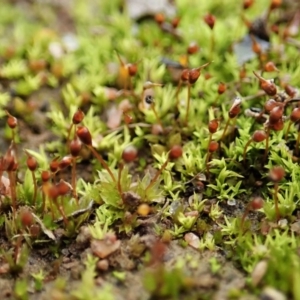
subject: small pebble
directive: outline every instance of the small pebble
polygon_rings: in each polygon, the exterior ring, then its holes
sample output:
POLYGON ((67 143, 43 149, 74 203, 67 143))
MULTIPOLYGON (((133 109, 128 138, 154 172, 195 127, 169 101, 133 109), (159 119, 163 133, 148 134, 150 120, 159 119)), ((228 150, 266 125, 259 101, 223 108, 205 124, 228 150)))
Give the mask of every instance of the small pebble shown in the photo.
POLYGON ((109 267, 109 263, 107 259, 103 259, 98 261, 96 266, 98 270, 103 271, 107 271, 109 267))
POLYGON ((278 222, 278 226, 283 229, 287 227, 288 223, 287 219, 280 219, 278 222))
POLYGON ((261 295, 260 299, 265 300, 287 300, 286 296, 279 291, 271 287, 265 287, 261 295))
POLYGON ((261 281, 266 273, 268 266, 268 264, 266 260, 262 260, 258 262, 254 268, 251 275, 252 280, 252 284, 255 286, 257 286, 261 281))
POLYGON ((236 200, 234 199, 228 199, 227 204, 230 206, 235 206, 236 204, 236 200))

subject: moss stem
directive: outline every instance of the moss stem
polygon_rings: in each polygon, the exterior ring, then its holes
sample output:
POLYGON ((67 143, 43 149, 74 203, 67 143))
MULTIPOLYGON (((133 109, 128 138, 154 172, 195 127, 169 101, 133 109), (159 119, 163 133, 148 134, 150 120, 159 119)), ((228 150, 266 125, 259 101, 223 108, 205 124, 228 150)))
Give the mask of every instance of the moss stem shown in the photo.
POLYGON ((88 147, 92 152, 93 154, 96 158, 101 164, 103 167, 109 174, 113 181, 114 182, 117 184, 117 181, 115 177, 107 164, 99 153, 90 145, 88 147))
POLYGON ((187 91, 187 105, 186 110, 185 123, 186 127, 188 125, 188 121, 190 106, 191 87, 190 83, 188 83, 187 88, 188 88, 187 91))

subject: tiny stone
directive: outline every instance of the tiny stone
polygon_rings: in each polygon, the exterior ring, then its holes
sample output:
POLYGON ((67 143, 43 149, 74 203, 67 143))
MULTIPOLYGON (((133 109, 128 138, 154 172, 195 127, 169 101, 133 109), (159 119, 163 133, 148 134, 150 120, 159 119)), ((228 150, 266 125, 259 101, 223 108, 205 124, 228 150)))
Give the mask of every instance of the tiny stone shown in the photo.
POLYGON ((68 256, 70 254, 69 250, 65 248, 66 249, 62 249, 61 253, 65 256, 68 256))
POLYGON ((198 236, 193 233, 189 232, 191 233, 186 233, 184 237, 185 240, 189 245, 190 246, 195 249, 199 249, 200 245, 200 240, 198 236))
POLYGON ((63 257, 62 262, 63 263, 68 263, 72 260, 68 257, 63 257))
POLYGON ((78 261, 74 261, 67 263, 63 265, 65 269, 70 270, 68 269, 73 269, 73 268, 78 266, 78 261))
POLYGON ((268 264, 266 260, 262 260, 256 264, 252 272, 251 276, 252 280, 252 284, 255 286, 257 286, 261 281, 266 273, 268 266, 268 264))
POLYGON ((105 280, 101 277, 97 277, 95 280, 96 285, 98 286, 102 286, 105 282, 105 280))
POLYGON ((280 228, 284 228, 283 229, 287 227, 288 223, 287 219, 281 219, 278 221, 278 225, 280 228))
POLYGON ((98 261, 96 266, 98 270, 103 271, 104 271, 108 270, 109 266, 109 263, 107 259, 103 259, 98 261))
POLYGON ((198 173, 196 176, 197 180, 202 181, 207 181, 207 178, 205 174, 203 173, 198 173))
POLYGON ((235 206, 236 204, 236 200, 234 199, 228 199, 227 204, 230 206, 235 206))
POLYGON ((176 213, 181 206, 181 202, 179 201, 174 201, 170 206, 169 211, 171 215, 172 213, 172 215, 176 213))
POLYGON ((291 225, 291 229, 292 231, 298 233, 296 234, 300 234, 300 221, 298 221, 296 222, 291 225))
POLYGON ((261 295, 261 299, 268 300, 285 300, 287 299, 286 296, 279 291, 271 287, 265 287, 261 295))
POLYGON ((82 226, 80 229, 80 231, 76 239, 76 242, 80 244, 85 244, 89 242, 91 238, 91 236, 90 229, 86 226, 82 226))

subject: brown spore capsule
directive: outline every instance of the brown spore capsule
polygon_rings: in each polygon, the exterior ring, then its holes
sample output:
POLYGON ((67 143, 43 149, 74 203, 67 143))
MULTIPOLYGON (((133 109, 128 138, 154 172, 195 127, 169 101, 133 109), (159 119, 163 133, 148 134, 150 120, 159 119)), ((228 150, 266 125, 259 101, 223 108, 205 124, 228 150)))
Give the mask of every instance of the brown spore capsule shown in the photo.
POLYGON ((173 145, 170 150, 169 155, 170 158, 172 159, 176 159, 182 156, 183 150, 181 146, 179 145, 173 145))
POLYGON ((256 197, 251 201, 250 205, 253 210, 257 210, 262 208, 264 204, 264 202, 262 198, 260 197, 256 197))
POLYGON ((87 127, 83 126, 78 126, 76 132, 76 133, 78 137, 81 141, 84 144, 90 146, 92 145, 92 138, 90 132, 87 127))
POLYGON ((215 152, 217 151, 219 147, 219 143, 215 141, 211 141, 209 145, 208 150, 210 153, 215 152))
POLYGON ((265 111, 269 113, 271 110, 277 106, 278 106, 278 104, 274 99, 270 99, 265 103, 264 107, 265 111))
POLYGON ((132 77, 136 75, 138 69, 137 68, 137 64, 133 64, 129 63, 128 65, 127 63, 128 73, 131 77, 132 77))
POLYGON ((217 120, 215 119, 210 121, 209 122, 208 127, 209 131, 211 134, 215 133, 218 129, 219 124, 217 120))
POLYGON ((76 125, 82 122, 84 118, 85 115, 84 114, 82 110, 78 109, 74 114, 72 119, 72 123, 76 125))
POLYGON ((257 130, 253 133, 252 138, 252 140, 255 142, 260 142, 264 141, 267 137, 267 135, 265 131, 261 130, 257 130))
POLYGON ((218 91, 217 91, 219 95, 223 94, 226 90, 227 88, 225 83, 221 82, 220 82, 218 86, 218 91))
POLYGON ((44 182, 44 183, 49 181, 51 177, 51 173, 47 170, 43 170, 45 171, 42 171, 41 176, 42 182, 44 182))
POLYGON ((53 159, 50 163, 50 168, 51 172, 55 173, 56 172, 57 172, 59 167, 59 163, 58 159, 60 158, 57 157, 53 159))
POLYGON ((199 47, 197 43, 196 42, 192 42, 188 45, 187 52, 187 53, 191 55, 197 53, 199 51, 199 47))
POLYGON ((296 122, 300 120, 300 107, 296 107, 296 109, 295 107, 291 113, 290 118, 290 119, 292 122, 296 122))
POLYGON ((80 150, 81 152, 82 145, 81 140, 80 142, 79 138, 74 138, 70 143, 70 152, 73 157, 75 157, 79 156, 80 150))
POLYGON ((205 23, 209 26, 211 30, 214 28, 216 19, 214 15, 210 14, 206 14, 204 17, 204 19, 205 23))
POLYGON ((127 147, 123 150, 122 157, 125 162, 130 162, 134 161, 137 157, 138 153, 138 151, 136 147, 132 145, 131 145, 127 147))
POLYGON ((38 163, 36 159, 32 156, 31 155, 27 158, 26 162, 27 166, 30 171, 35 171, 38 167, 38 163))
POLYGON ((59 167, 59 169, 63 169, 66 168, 72 164, 72 157, 70 156, 66 156, 62 158, 58 165, 59 167))
POLYGON ((283 108, 282 106, 278 106, 274 107, 270 112, 270 115, 269 120, 271 124, 273 124, 277 122, 278 120, 282 118, 284 109, 283 108))
POLYGON ((194 68, 196 69, 191 69, 189 73, 189 78, 188 80, 190 84, 194 84, 198 79, 200 75, 200 69, 198 68, 194 68))

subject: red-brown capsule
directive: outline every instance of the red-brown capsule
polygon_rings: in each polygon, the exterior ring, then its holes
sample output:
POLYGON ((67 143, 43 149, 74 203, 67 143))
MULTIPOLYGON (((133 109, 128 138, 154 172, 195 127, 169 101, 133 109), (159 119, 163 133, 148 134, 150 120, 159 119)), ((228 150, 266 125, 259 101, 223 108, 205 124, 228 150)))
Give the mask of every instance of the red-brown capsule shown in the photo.
POLYGON ((282 118, 284 109, 283 110, 283 106, 278 106, 274 107, 270 112, 270 115, 269 120, 271 124, 274 124, 275 123, 282 118))
POLYGON ((70 143, 70 152, 73 157, 75 157, 79 156, 79 154, 81 150, 82 146, 82 142, 78 139, 78 137, 74 138, 70 143))
POLYGON ((265 111, 269 113, 271 110, 277 106, 278 106, 278 104, 274 99, 270 99, 265 103, 264 107, 265 111))
POLYGON ((215 24, 216 19, 215 16, 212 15, 212 14, 208 14, 204 16, 204 20, 206 24, 211 28, 209 29, 213 29, 215 24))
POLYGON ((9 116, 7 120, 7 123, 10 128, 13 129, 16 127, 18 122, 17 123, 17 118, 13 117, 14 116, 9 116))
POLYGON ((212 76, 211 74, 207 72, 207 74, 206 72, 204 76, 205 80, 208 80, 213 77, 212 76))
POLYGON ((272 10, 277 8, 281 6, 282 2, 282 0, 272 0, 270 6, 270 7, 272 10))
POLYGON ((38 237, 41 232, 41 229, 39 225, 37 224, 33 224, 32 226, 31 224, 29 231, 31 236, 34 237, 38 237))
POLYGON ((138 151, 136 147, 132 145, 130 145, 124 149, 122 155, 123 160, 126 162, 130 162, 134 161, 137 157, 138 155, 138 151))
POLYGON ((283 129, 284 125, 283 119, 282 118, 280 119, 276 122, 272 124, 270 124, 270 128, 275 131, 281 131, 283 129))
POLYGON ((76 133, 78 137, 81 141, 84 144, 90 146, 92 145, 92 138, 90 132, 87 127, 83 126, 78 126, 76 132, 76 133))
POLYGON ((55 198, 59 197, 59 191, 56 185, 52 185, 45 191, 47 191, 47 195, 52 199, 57 199, 55 198))
POLYGON ((241 99, 240 98, 236 98, 234 101, 234 102, 231 108, 230 109, 228 114, 229 118, 235 118, 240 112, 241 99))
POLYGON ((239 76, 240 80, 241 80, 245 78, 246 78, 247 74, 245 67, 243 67, 239 72, 239 76))
POLYGON ((219 95, 223 94, 226 90, 227 88, 225 83, 221 82, 220 82, 218 86, 218 93, 219 95))
POLYGON ((155 14, 154 18, 156 22, 160 25, 165 22, 165 15, 161 13, 156 13, 158 14, 155 14))
POLYGON ((255 72, 253 72, 255 76, 259 79, 260 82, 260 86, 264 91, 267 95, 271 96, 275 96, 277 93, 277 89, 273 81, 274 80, 267 80, 262 77, 255 72))
POLYGON ((184 69, 182 72, 181 76, 181 80, 185 82, 189 80, 189 77, 190 73, 188 69, 184 69))
POLYGON ((29 170, 34 171, 38 168, 38 163, 36 159, 32 156, 31 155, 29 156, 28 157, 26 161, 27 166, 29 170))
POLYGON ((191 69, 189 72, 189 76, 188 80, 190 84, 194 84, 198 79, 200 75, 200 68, 193 68, 195 69, 191 69))
POLYGON ((15 152, 10 148, 9 148, 3 158, 3 167, 2 165, 3 170, 8 171, 14 171, 16 166, 17 165, 16 160, 15 152))
POLYGON ((39 72, 45 69, 47 64, 45 60, 43 59, 33 59, 35 60, 30 60, 29 63, 29 67, 32 71, 37 72, 39 72))
POLYGON ((297 94, 297 90, 293 87, 290 85, 286 84, 284 88, 286 93, 289 97, 294 98, 297 94))
POLYGON ((132 123, 133 119, 133 117, 126 113, 123 113, 123 116, 125 124, 129 125, 130 124, 132 123))
POLYGON ((34 221, 32 214, 28 209, 22 209, 22 210, 20 214, 20 219, 21 223, 24 227, 28 227, 32 225, 34 221))
POLYGON ((275 96, 277 93, 277 89, 274 83, 270 80, 266 81, 261 82, 261 87, 267 95, 271 96, 275 96))
POLYGON ((41 176, 42 182, 44 183, 49 181, 51 177, 51 173, 47 170, 43 170, 45 171, 42 171, 41 176))
POLYGON ((18 167, 18 163, 15 161, 14 162, 14 166, 13 164, 12 170, 13 172, 17 171, 18 167))
POLYGON ((270 180, 274 181, 272 182, 277 182, 281 181, 284 177, 285 175, 285 171, 283 167, 279 166, 274 166, 269 172, 269 176, 270 180))
POLYGON ((267 137, 267 135, 265 131, 261 130, 257 130, 253 133, 252 138, 252 140, 255 142, 260 142, 264 141, 267 137))
POLYGON ((176 159, 182 156, 183 150, 181 146, 179 145, 176 145, 172 146, 169 153, 169 157, 172 159, 176 159))
POLYGON ((180 22, 180 17, 175 17, 171 20, 171 24, 174 29, 177 28, 180 22))
POLYGON ((252 51, 257 54, 260 54, 261 52, 261 47, 259 43, 254 39, 252 39, 252 51))
POLYGON ((59 157, 54 158, 52 161, 51 161, 49 166, 50 166, 51 173, 52 172, 54 173, 58 171, 59 165, 59 160, 58 162, 59 157))
POLYGON ((254 1, 255 0, 244 0, 243 5, 243 9, 245 9, 245 10, 249 8, 253 5, 254 1))
POLYGON ((59 169, 63 169, 66 168, 72 164, 72 157, 70 156, 66 156, 62 158, 58 165, 59 167, 59 169))
POLYGON ((217 120, 215 119, 210 121, 209 120, 208 128, 210 133, 212 134, 216 132, 218 128, 219 124, 217 120))
POLYGON ((11 171, 13 167, 14 163, 14 158, 11 156, 6 155, 2 158, 1 159, 1 171, 11 171))
POLYGON ((127 63, 128 73, 131 77, 132 77, 136 75, 137 71, 137 64, 133 64, 129 63, 128 65, 127 63))
POLYGON ((272 72, 277 71, 277 72, 279 71, 275 65, 272 61, 267 62, 264 66, 264 70, 267 72, 272 72))
POLYGON ((191 42, 188 47, 187 49, 187 53, 191 55, 197 53, 199 51, 199 47, 197 43, 195 42, 191 42))
POLYGON ((300 120, 300 107, 295 107, 297 108, 294 108, 290 116, 290 120, 293 122, 296 122, 300 120))
POLYGON ((255 197, 250 203, 250 205, 253 210, 257 210, 262 208, 264 203, 263 199, 260 197, 255 197))
POLYGON ((73 124, 77 125, 77 124, 81 123, 84 118, 85 115, 84 114, 82 110, 78 109, 74 114, 72 120, 73 124))
POLYGON ((274 33, 278 35, 279 33, 279 26, 276 24, 272 24, 270 28, 270 30, 274 33))
POLYGON ((219 143, 215 141, 211 141, 209 145, 208 150, 210 153, 217 151, 219 147, 219 143))
POLYGON ((72 191, 72 186, 70 184, 63 180, 60 180, 59 183, 56 184, 57 192, 59 195, 60 196, 64 196, 68 194, 72 191))

